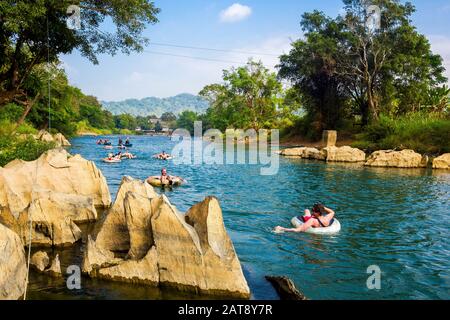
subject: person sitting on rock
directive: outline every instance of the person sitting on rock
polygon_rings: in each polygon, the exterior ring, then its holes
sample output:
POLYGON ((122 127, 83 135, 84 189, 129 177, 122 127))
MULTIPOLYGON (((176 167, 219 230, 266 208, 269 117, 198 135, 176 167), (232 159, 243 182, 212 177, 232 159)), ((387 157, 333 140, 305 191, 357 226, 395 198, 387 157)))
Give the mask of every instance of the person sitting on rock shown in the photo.
POLYGON ((333 210, 326 207, 322 203, 318 203, 313 206, 312 210, 312 214, 307 208, 305 211, 305 215, 298 218, 304 223, 302 225, 296 228, 286 228, 279 226, 275 227, 274 232, 304 232, 310 228, 322 228, 329 227, 333 223, 335 214, 333 210))

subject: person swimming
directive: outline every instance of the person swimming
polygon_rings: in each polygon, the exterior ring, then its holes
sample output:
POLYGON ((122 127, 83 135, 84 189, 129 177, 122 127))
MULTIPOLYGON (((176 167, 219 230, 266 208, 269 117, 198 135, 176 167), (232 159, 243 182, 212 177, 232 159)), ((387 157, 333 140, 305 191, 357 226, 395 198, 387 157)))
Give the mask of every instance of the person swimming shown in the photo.
POLYGON ((172 185, 173 183, 172 177, 171 176, 167 174, 167 170, 164 168, 161 170, 161 174, 160 179, 162 185, 172 185))
POLYGON ((310 228, 325 228, 330 226, 334 221, 335 212, 331 209, 326 207, 320 203, 315 203, 312 209, 312 213, 307 208, 304 212, 304 215, 298 218, 304 223, 296 228, 286 228, 279 226, 275 227, 274 232, 304 232, 310 228))

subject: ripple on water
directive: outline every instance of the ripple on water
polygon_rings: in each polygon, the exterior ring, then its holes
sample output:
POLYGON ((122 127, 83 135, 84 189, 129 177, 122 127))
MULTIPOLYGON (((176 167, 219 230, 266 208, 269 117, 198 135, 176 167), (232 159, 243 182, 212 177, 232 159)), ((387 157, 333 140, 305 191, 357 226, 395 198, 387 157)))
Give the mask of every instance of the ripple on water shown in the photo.
MULTIPOLYGON (((450 226, 450 174, 422 170, 369 168, 353 164, 328 164, 312 161, 281 158, 279 174, 272 176, 259 176, 259 166, 241 165, 178 165, 154 160, 150 156, 163 150, 170 151, 175 143, 164 137, 133 137, 134 151, 140 158, 112 165, 100 162, 106 151, 95 145, 96 137, 73 138, 72 152, 94 161, 106 177, 112 194, 116 193, 123 175, 144 179, 148 176, 158 174, 164 165, 171 174, 179 175, 189 180, 186 186, 164 191, 174 205, 183 212, 209 194, 220 199, 226 226, 241 261, 254 298, 263 299, 277 298, 275 293, 264 279, 264 274, 288 275, 306 295, 313 299, 450 299, 450 245, 448 241, 450 226), (306 234, 275 234, 270 231, 276 225, 289 225, 291 217, 300 214, 315 201, 322 201, 335 210, 342 225, 342 231, 336 236, 322 236, 306 234), (382 290, 368 290, 366 285, 368 265, 378 264, 382 271, 382 290)), ((74 295, 78 298, 170 298, 174 295, 152 291, 146 288, 103 282, 99 281, 89 285, 87 289, 74 295)), ((32 289, 34 295, 39 297, 47 293, 56 296, 59 286, 52 283, 39 282, 32 289)))

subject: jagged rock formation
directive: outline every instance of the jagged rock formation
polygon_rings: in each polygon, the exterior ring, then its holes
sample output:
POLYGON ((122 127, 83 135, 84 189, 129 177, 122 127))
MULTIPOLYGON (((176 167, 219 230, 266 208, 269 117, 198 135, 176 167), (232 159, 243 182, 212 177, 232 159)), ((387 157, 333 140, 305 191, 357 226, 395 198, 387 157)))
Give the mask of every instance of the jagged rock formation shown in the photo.
POLYGON ((33 223, 32 238, 34 244, 47 245, 67 245, 80 240, 81 232, 74 222, 82 222, 93 221, 97 219, 96 207, 106 208, 112 203, 106 180, 93 162, 85 160, 80 155, 70 156, 65 149, 53 149, 43 154, 39 159, 29 162, 18 160, 13 161, 0 170, 0 221, 14 231, 27 243, 29 236, 29 222, 31 217, 33 223))
POLYGON ((18 299, 24 294, 25 288, 27 268, 24 249, 23 245, 18 235, 0 223, 0 300, 13 300, 18 299))
POLYGON ((141 182, 125 176, 118 192, 114 205, 99 223, 93 236, 89 236, 83 262, 83 271, 93 277, 113 280, 174 287, 181 290, 192 290, 209 294, 227 295, 233 297, 248 298, 250 293, 237 256, 232 243, 226 232, 223 222, 221 209, 217 198, 210 197, 195 205, 184 215, 178 212, 165 196, 158 196, 146 182, 141 182))

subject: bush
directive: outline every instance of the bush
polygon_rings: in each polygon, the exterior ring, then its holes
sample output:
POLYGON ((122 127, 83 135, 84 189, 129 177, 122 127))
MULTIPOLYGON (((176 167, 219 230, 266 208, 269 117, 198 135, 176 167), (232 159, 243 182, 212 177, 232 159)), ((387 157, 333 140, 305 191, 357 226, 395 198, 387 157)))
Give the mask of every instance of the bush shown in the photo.
POLYGON ((31 137, 29 137, 23 140, 16 138, 12 136, 2 135, 0 138, 0 166, 4 166, 15 159, 19 159, 27 161, 35 160, 41 156, 46 151, 55 147, 55 143, 50 143, 39 141, 37 141, 31 137))
POLYGON ((433 154, 438 154, 450 152, 450 119, 435 114, 415 113, 400 118, 392 119, 382 116, 379 122, 368 126, 362 134, 357 135, 357 140, 351 146, 372 151, 382 149, 412 149, 420 153, 433 154))

